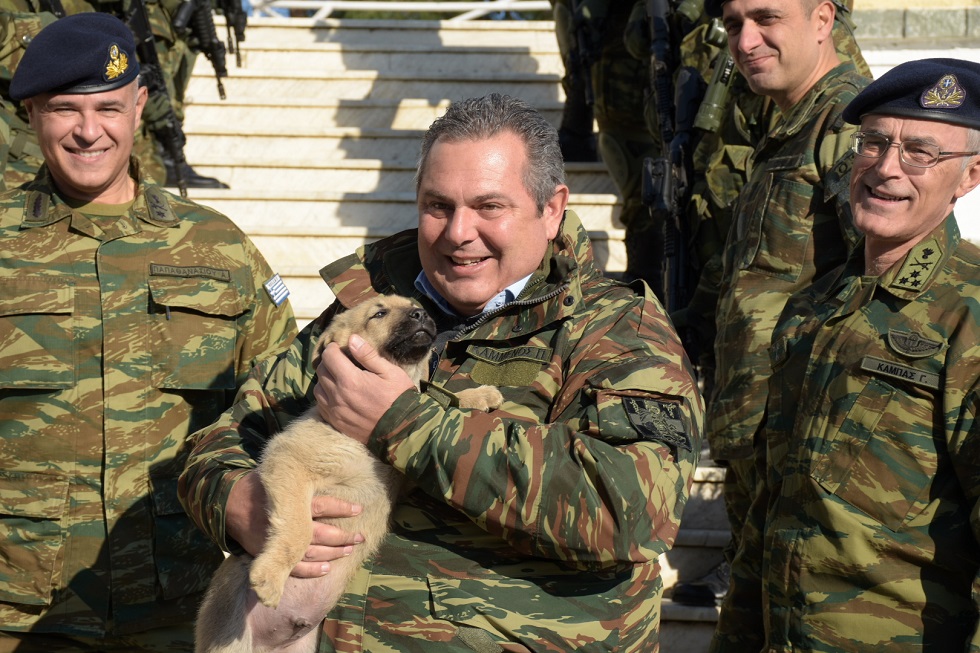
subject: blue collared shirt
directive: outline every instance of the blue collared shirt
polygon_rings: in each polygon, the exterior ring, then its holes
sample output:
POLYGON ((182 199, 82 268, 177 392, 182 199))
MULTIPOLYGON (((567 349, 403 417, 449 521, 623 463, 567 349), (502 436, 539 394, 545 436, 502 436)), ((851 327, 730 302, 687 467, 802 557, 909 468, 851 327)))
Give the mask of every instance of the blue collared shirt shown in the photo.
MULTIPOLYGON (((480 314, 495 310, 513 301, 519 296, 530 279, 531 275, 529 274, 501 291, 486 304, 480 314)), ((414 282, 415 288, 432 300, 445 313, 450 316, 461 317, 452 307, 446 299, 441 296, 428 279, 424 271, 421 271, 414 282)))

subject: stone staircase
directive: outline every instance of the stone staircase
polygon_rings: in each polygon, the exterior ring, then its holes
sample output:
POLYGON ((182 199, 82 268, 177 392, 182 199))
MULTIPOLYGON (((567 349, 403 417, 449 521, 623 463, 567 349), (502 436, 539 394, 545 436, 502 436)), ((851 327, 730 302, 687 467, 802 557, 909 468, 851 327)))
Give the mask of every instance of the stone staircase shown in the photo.
MULTIPOLYGON (((558 125, 562 107, 561 64, 552 23, 524 21, 432 22, 281 19, 250 19, 246 41, 241 43, 242 67, 237 69, 230 55, 226 101, 219 100, 210 63, 199 57, 188 93, 186 158, 200 173, 217 177, 231 185, 227 190, 190 189, 191 198, 226 213, 249 234, 291 290, 291 301, 301 324, 313 319, 333 298, 317 273, 321 267, 366 242, 415 225, 414 174, 420 134, 452 100, 499 91, 527 99, 558 125)), ((663 557, 663 580, 669 591, 678 578, 695 579, 718 562, 729 534, 720 495, 723 471, 706 460, 699 470, 675 547, 663 557)), ((619 202, 603 164, 568 164, 569 204, 584 220, 604 269, 615 274, 625 268, 622 225, 618 221, 619 202)), ((663 611, 662 652, 667 653, 702 653, 707 650, 717 610, 676 605, 667 598, 663 611)), ((882 46, 864 50, 877 75, 905 59, 949 54, 898 49, 877 20, 874 41, 882 46)), ((950 54, 976 60, 980 51, 968 48, 950 54)))

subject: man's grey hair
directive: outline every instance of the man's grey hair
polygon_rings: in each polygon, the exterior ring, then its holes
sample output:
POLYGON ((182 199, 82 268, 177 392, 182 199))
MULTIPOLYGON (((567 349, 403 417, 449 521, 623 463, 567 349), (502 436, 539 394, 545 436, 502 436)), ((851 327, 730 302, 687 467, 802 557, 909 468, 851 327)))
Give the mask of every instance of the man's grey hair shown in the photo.
POLYGON ((539 214, 554 195, 557 187, 565 183, 564 163, 558 140, 557 130, 536 110, 522 100, 505 95, 493 93, 480 98, 472 98, 452 103, 444 115, 435 120, 423 136, 415 181, 418 193, 430 150, 436 141, 451 142, 487 139, 502 133, 511 132, 518 136, 526 146, 527 164, 522 176, 525 188, 534 200, 539 214))

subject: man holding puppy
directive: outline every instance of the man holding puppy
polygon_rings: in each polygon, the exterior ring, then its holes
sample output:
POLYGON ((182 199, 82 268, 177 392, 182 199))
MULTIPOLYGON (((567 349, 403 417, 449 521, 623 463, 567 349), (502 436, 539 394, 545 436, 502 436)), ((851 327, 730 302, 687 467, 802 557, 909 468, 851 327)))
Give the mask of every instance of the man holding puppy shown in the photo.
MULTIPOLYGON (((513 98, 492 95, 456 103, 430 127, 423 141, 417 178, 419 227, 364 247, 321 271, 338 300, 285 351, 255 369, 236 406, 215 425, 201 432, 181 482, 181 497, 189 513, 221 546, 255 552, 261 548, 264 524, 261 488, 252 470, 264 442, 315 400, 332 425, 359 441, 411 481, 394 507, 391 532, 376 559, 364 568, 322 624, 320 651, 528 651, 532 650, 651 651, 657 644, 662 587, 657 559, 673 544, 699 450, 703 407, 680 342, 658 303, 642 283, 634 289, 601 276, 587 235, 576 215, 565 211, 568 195, 556 130, 537 112, 513 98), (430 381, 418 392, 409 378, 356 337, 350 341, 354 363, 332 345, 313 361, 312 346, 333 315, 381 292, 415 297, 435 319, 439 329, 430 381), (499 387, 505 402, 489 413, 459 409, 456 393, 485 383, 499 387)), ((343 549, 311 546, 310 557, 327 559, 343 549)))

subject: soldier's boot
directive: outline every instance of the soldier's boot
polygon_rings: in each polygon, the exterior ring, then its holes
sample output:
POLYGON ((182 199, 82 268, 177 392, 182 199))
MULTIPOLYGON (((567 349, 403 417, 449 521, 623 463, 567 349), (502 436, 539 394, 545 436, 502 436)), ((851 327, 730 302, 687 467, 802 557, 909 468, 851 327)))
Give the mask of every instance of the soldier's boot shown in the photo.
MULTIPOLYGON (((184 162, 181 169, 183 173, 183 178, 187 188, 200 188, 223 189, 230 188, 227 184, 215 178, 202 175, 198 173, 188 164, 184 162)), ((178 178, 175 163, 171 157, 164 155, 163 161, 166 172, 166 180, 164 185, 168 187, 177 187, 178 183, 178 178)))
POLYGON ((722 561, 699 579, 691 581, 677 583, 674 587, 672 595, 672 602, 690 606, 714 606, 723 599, 728 590, 730 583, 730 564, 726 561, 722 561))

